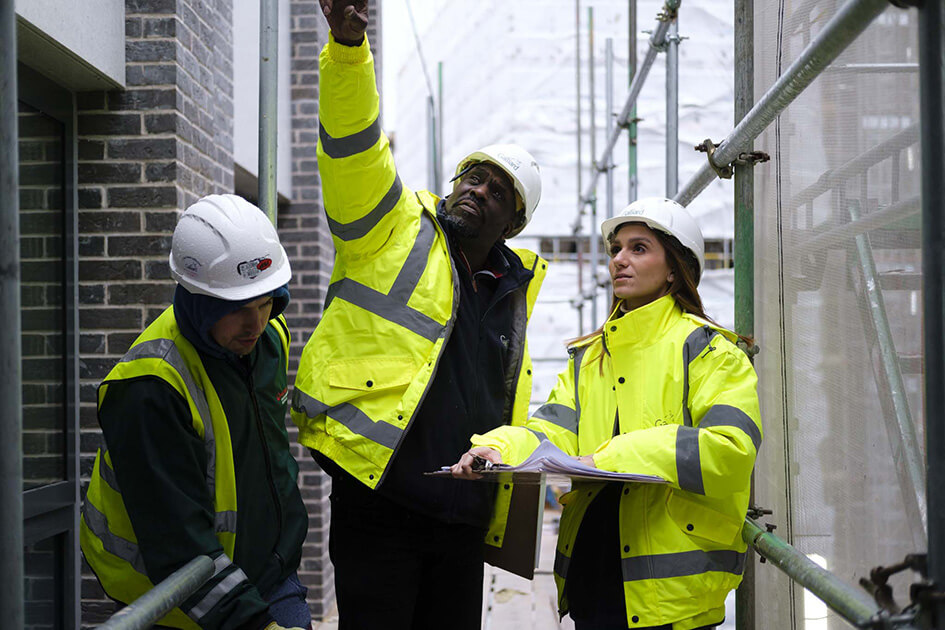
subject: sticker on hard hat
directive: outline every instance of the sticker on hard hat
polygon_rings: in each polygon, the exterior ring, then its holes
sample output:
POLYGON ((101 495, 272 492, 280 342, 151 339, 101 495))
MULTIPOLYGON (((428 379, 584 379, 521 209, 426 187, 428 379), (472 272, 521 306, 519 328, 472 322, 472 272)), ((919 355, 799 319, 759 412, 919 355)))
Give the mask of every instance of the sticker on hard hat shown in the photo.
POLYGON ((521 161, 517 159, 501 153, 497 155, 508 164, 508 165, 515 170, 519 169, 521 165, 521 161))
POLYGON ((247 261, 242 262, 237 265, 237 271, 240 276, 249 279, 253 279, 272 265, 272 260, 270 257, 266 256, 247 261))
POLYGON ((202 264, 201 262, 196 259, 192 257, 187 256, 182 259, 181 263, 184 270, 189 274, 193 276, 197 275, 202 264))

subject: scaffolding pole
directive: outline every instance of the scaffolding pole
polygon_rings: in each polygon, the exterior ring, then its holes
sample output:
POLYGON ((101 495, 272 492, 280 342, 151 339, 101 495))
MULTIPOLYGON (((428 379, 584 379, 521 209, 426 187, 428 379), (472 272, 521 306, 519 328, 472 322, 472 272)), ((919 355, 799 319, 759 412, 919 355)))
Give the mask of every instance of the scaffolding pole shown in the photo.
POLYGON ((4 323, 0 345, 0 361, 3 377, 0 381, 0 446, 0 532, 0 565, 4 573, 0 583, 0 617, 11 629, 24 627, 23 553, 22 452, 20 274, 18 207, 17 81, 16 70, 16 21, 13 1, 0 2, 0 143, 0 294, 0 316, 4 323))
POLYGON ((749 151, 752 143, 782 111, 786 109, 800 93, 866 29, 873 20, 889 6, 888 0, 848 0, 827 23, 787 70, 758 101, 752 109, 726 138, 715 149, 706 162, 675 197, 676 201, 686 206, 716 178, 715 167, 724 167, 732 163, 742 152, 749 151))
MULTIPOLYGON (((651 35, 649 42, 650 46, 638 72, 636 73, 630 86, 628 95, 623 108, 615 124, 615 129, 609 138, 600 157, 596 162, 597 165, 609 163, 615 145, 620 134, 624 128, 628 127, 633 107, 658 53, 665 48, 670 25, 675 19, 681 0, 667 0, 657 19, 657 25, 651 35)), ((581 221, 585 207, 594 195, 598 179, 601 173, 600 169, 596 168, 591 171, 591 178, 582 197, 578 214, 572 226, 572 232, 577 235, 581 230, 581 221)))
MULTIPOLYGON (((637 127, 636 104, 634 103, 630 110, 628 120, 628 204, 636 200, 638 196, 637 157, 637 127)), ((636 30, 637 0, 628 0, 628 85, 632 85, 637 69, 637 35, 636 30)))
POLYGON ((260 207, 275 226, 277 217, 277 188, 276 184, 277 148, 278 51, 278 0, 261 0, 260 9, 259 120, 258 164, 258 198, 260 207))
MULTIPOLYGON (((753 169, 738 167, 734 175, 734 303, 735 331, 747 337, 754 337, 754 220, 753 169)), ((754 101, 754 43, 753 0, 734 0, 734 125, 738 124, 750 110, 754 101)), ((755 614, 756 570, 753 553, 749 550, 742 581, 736 592, 736 630, 756 630, 755 614)), ((754 478, 753 474, 750 501, 754 505, 754 478)))
MULTIPOLYGON (((594 157, 596 153, 596 108, 594 34, 594 7, 588 7, 588 42, 589 52, 588 59, 590 118, 590 148, 591 172, 597 175, 607 162, 594 162, 594 157)), ((596 327, 598 320, 598 306, 596 280, 596 273, 599 260, 599 240, 593 237, 597 223, 597 204, 596 191, 585 197, 590 206, 590 281, 585 298, 590 300, 590 316, 592 329, 596 327)))
MULTIPOLYGON (((940 1, 928 0, 919 9, 920 118, 922 126, 921 141, 921 170, 923 309, 925 375, 925 398, 928 519, 928 577, 940 590, 945 581, 945 458, 940 456, 945 447, 945 338, 942 331, 945 318, 945 286, 942 279, 945 266, 945 188, 945 92, 942 87, 945 81, 945 8, 940 1)), ((934 598, 933 605, 935 628, 945 626, 945 598, 934 598)))
POLYGON ((667 125, 666 132, 666 197, 673 197, 678 189, 678 149, 679 133, 679 50, 678 19, 672 22, 667 38, 666 51, 666 84, 665 88, 666 100, 665 104, 667 125))
MULTIPOLYGON (((607 116, 606 121, 606 131, 608 138, 614 131, 614 104, 613 100, 614 86, 614 58, 613 39, 607 37, 605 51, 606 87, 605 99, 607 116)), ((605 180, 606 197, 607 201, 606 212, 606 218, 613 217, 615 208, 614 197, 614 163, 612 158, 606 166, 607 170, 605 180)), ((593 232, 597 226, 592 226, 592 238, 594 238, 593 232)))

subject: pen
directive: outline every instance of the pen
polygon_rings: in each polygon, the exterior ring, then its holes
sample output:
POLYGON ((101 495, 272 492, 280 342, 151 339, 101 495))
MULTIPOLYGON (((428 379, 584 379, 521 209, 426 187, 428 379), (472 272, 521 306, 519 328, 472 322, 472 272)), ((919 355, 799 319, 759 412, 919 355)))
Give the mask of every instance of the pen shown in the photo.
POLYGON ((490 470, 493 466, 493 462, 490 461, 478 455, 473 455, 473 462, 471 467, 473 471, 490 470))

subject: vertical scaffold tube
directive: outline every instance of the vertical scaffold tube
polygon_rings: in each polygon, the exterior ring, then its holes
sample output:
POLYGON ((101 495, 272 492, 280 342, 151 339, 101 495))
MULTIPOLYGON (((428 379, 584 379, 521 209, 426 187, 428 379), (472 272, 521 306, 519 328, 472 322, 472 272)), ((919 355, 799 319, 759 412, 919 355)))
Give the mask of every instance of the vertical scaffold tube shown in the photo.
POLYGON ((261 0, 260 6, 259 127, 258 159, 258 196, 260 208, 267 214, 271 222, 275 225, 277 216, 277 189, 276 184, 277 150, 278 46, 278 0, 261 0))
POLYGON ((678 189, 678 142, 679 120, 679 51, 678 18, 671 23, 667 37, 666 78, 665 90, 666 94, 666 118, 667 122, 666 135, 666 197, 673 197, 678 189))
MULTIPOLYGON (((922 182, 921 187, 922 222, 923 317, 924 335, 927 493, 928 507, 928 553, 929 579, 940 588, 945 582, 945 459, 940 456, 945 446, 945 342, 942 335, 945 318, 945 286, 942 281, 945 262, 945 192, 942 185, 945 180, 945 57, 945 9, 941 2, 930 0, 921 4, 919 11, 919 32, 921 151, 922 182)), ((933 599, 934 627, 939 628, 945 624, 945 599, 933 599)))
MULTIPOLYGON (((596 161, 596 108, 594 34, 594 7, 588 7, 588 54, 590 135, 590 162, 594 180, 599 175, 601 168, 606 162, 600 163, 596 161)), ((591 190, 584 200, 590 205, 590 256, 589 273, 590 279, 587 294, 590 300, 590 324, 592 329, 596 328, 598 321, 596 275, 599 262, 599 240, 594 237, 598 220, 596 192, 591 190)))
MULTIPOLYGON (((628 127, 628 203, 635 201, 638 196, 637 156, 637 142, 636 103, 631 108, 627 121, 628 127)), ((637 66, 637 35, 636 31, 637 13, 637 0, 628 0, 628 85, 632 85, 635 77, 637 66)))
POLYGON ((0 145, 0 260, 0 316, 3 322, 0 350, 3 377, 0 381, 0 486, 0 564, 4 573, 0 580, 0 617, 11 629, 24 627, 22 463, 21 351, 19 229, 18 222, 18 157, 17 124, 16 29, 14 1, 2 1, 0 5, 0 145))

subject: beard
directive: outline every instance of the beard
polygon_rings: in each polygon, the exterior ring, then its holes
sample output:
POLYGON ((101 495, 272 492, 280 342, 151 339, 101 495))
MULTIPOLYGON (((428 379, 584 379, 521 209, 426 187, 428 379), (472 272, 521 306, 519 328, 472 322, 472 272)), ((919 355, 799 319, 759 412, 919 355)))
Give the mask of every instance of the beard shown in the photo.
POLYGON ((448 226, 449 231, 454 237, 462 239, 477 239, 480 235, 480 230, 478 227, 471 225, 460 215, 456 214, 451 214, 447 211, 445 202, 437 210, 438 217, 442 223, 448 226))

